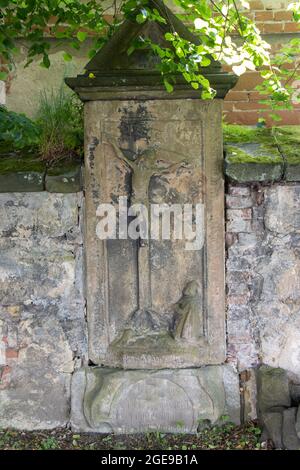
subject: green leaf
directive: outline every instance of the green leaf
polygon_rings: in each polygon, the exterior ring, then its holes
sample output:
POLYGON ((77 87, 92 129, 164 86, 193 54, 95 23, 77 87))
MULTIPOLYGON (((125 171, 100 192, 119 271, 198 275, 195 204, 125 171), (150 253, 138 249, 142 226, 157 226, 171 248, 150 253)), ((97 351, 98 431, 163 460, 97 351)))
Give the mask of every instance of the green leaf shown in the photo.
POLYGON ((191 82, 191 84, 192 88, 197 89, 195 90, 199 89, 199 84, 196 82, 191 82))
POLYGON ((173 34, 169 33, 166 33, 165 35, 165 39, 168 41, 173 41, 174 39, 174 38, 173 34))
POLYGON ((1 72, 0 70, 0 79, 1 81, 5 81, 7 79, 8 75, 8 73, 6 72, 1 72))
POLYGON ((132 46, 129 47, 127 51, 127 55, 129 56, 134 52, 136 48, 132 45, 132 46))
POLYGON ((202 67, 206 67, 210 65, 211 64, 211 60, 209 58, 205 57, 204 56, 201 60, 201 65, 202 67))
POLYGON ((140 13, 140 15, 139 13, 136 17, 136 21, 138 24, 142 24, 146 21, 147 17, 140 13))
POLYGON ((174 89, 173 85, 165 78, 164 80, 164 84, 166 89, 168 93, 172 93, 174 89))
POLYGON ((50 62, 49 57, 46 53, 43 57, 43 59, 42 63, 44 67, 48 69, 50 66, 50 62))
POLYGON ((0 0, 0 7, 3 8, 7 7, 9 4, 10 3, 9 0, 0 0))
POLYGON ((87 37, 87 33, 82 31, 78 31, 80 32, 77 32, 77 38, 80 42, 84 42, 87 37))
POLYGON ((66 62, 68 62, 72 60, 72 55, 66 52, 63 54, 63 57, 66 62))
POLYGON ((270 115, 269 115, 273 121, 274 121, 278 122, 282 120, 282 118, 280 117, 281 116, 275 113, 270 113, 270 115))

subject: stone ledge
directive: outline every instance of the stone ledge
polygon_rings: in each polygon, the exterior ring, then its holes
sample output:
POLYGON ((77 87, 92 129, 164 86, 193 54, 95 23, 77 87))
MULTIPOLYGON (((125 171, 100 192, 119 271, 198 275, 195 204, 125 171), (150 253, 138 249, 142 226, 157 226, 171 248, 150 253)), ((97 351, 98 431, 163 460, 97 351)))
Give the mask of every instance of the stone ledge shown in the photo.
POLYGON ((0 156, 0 193, 25 192, 36 192, 47 191, 51 193, 72 193, 79 192, 83 189, 81 160, 63 160, 52 166, 47 168, 46 163, 42 161, 37 157, 31 154, 23 156, 18 155, 16 156, 6 155, 0 156))
POLYGON ((48 169, 46 173, 45 180, 45 190, 51 193, 69 193, 78 192, 82 190, 82 170, 80 161, 70 161, 68 162, 60 162, 56 165, 48 169))
MULTIPOLYGON (((260 182, 271 183, 279 181, 294 182, 300 181, 300 126, 284 126, 271 129, 234 125, 225 125, 224 130, 224 173, 230 181, 242 183, 260 182)), ((34 192, 47 191, 53 193, 72 193, 81 191, 83 187, 82 164, 80 160, 75 160, 62 161, 47 169, 46 164, 33 155, 28 155, 14 157, 7 155, 0 156, 0 193, 13 192, 34 192)))
POLYGON ((284 126, 271 129, 263 128, 257 128, 234 125, 227 125, 224 129, 225 175, 232 181, 241 183, 260 182, 270 183, 278 181, 284 181, 291 182, 300 181, 300 126, 284 126))

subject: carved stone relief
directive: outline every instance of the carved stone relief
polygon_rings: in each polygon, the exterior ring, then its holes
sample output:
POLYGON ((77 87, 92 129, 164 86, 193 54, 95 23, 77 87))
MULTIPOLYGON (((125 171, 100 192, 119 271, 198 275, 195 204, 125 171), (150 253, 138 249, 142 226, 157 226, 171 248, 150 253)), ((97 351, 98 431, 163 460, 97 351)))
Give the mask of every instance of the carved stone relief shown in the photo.
MULTIPOLYGON (((186 367, 216 362, 223 358, 225 345, 224 336, 223 223, 223 187, 221 173, 221 141, 215 129, 219 126, 220 107, 218 102, 204 103, 174 100, 170 102, 94 102, 88 104, 86 177, 87 187, 87 280, 90 345, 90 358, 96 364, 128 368, 141 368, 186 367), (186 239, 153 239, 149 224, 144 226, 136 239, 97 240, 97 207, 102 203, 114 203, 120 224, 120 212, 118 201, 121 195, 132 209, 127 225, 139 215, 141 204, 149 215, 153 204, 163 205, 165 212, 173 204, 181 208, 185 204, 202 206, 203 239, 200 249, 186 250, 186 239)), ((170 214, 170 230, 174 228, 176 214, 170 214)), ((190 226, 195 230, 195 217, 190 226)))

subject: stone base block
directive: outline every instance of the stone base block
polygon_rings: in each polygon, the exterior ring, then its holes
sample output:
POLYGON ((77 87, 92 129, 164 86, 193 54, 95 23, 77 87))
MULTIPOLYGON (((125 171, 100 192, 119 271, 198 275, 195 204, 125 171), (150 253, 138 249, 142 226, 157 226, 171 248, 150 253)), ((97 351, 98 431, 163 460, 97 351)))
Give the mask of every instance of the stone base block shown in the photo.
POLYGON ((92 367, 81 369, 73 375, 72 390, 72 402, 71 421, 73 429, 77 431, 107 433, 132 433, 153 431, 194 433, 204 425, 215 424, 226 414, 232 422, 239 423, 240 417, 240 403, 238 374, 229 366, 208 366, 197 369, 163 370, 126 370, 92 367))

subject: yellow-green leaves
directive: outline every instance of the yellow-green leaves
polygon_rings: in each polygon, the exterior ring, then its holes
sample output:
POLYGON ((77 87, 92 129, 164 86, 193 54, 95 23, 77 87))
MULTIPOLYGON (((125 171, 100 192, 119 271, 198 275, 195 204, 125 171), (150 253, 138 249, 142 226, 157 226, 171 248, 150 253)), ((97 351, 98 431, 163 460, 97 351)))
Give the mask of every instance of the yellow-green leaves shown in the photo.
POLYGON ((173 85, 165 78, 164 79, 164 84, 166 89, 168 93, 172 93, 174 89, 173 85))
POLYGON ((87 37, 87 33, 82 31, 78 31, 76 37, 77 35, 77 39, 81 42, 84 42, 87 37))

